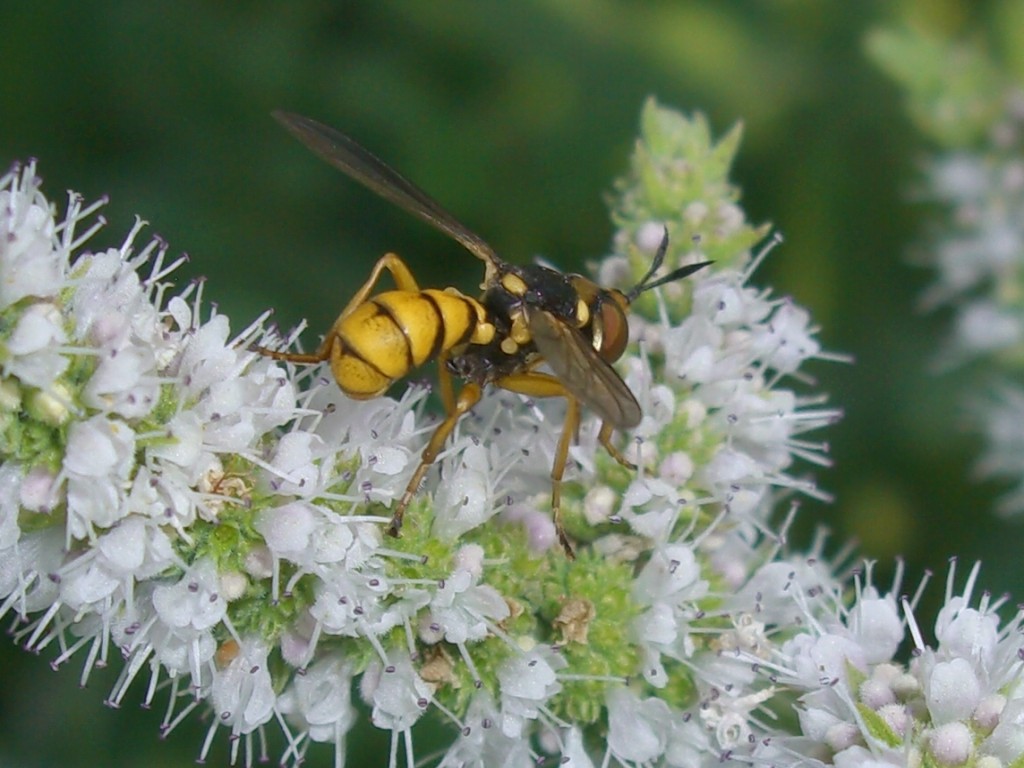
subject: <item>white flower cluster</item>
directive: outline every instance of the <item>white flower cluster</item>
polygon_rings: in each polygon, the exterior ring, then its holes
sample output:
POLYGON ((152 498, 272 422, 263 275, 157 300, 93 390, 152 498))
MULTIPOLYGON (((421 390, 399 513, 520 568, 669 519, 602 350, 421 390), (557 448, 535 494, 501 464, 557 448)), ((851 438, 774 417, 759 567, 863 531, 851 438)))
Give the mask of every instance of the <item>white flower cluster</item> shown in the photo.
MULTIPOLYGON (((557 736, 561 722, 550 709, 564 677, 589 673, 539 636, 502 631, 522 590, 493 586, 495 561, 477 544, 454 545, 459 536, 499 513, 528 532, 527 552, 550 551, 554 538, 546 507, 546 476, 560 428, 556 410, 509 408, 504 396, 489 397, 448 450, 452 476, 436 493, 433 538, 453 542, 440 579, 404 577, 402 564, 423 565, 426 554, 405 555, 383 545, 380 515, 356 513, 402 492, 423 427, 414 410, 425 390, 412 387, 404 399, 356 404, 328 387, 314 386, 300 406, 298 389, 280 370, 245 349, 253 328, 232 342, 224 316, 201 320, 199 288, 164 301, 165 247, 156 241, 133 255, 138 225, 119 250, 77 253, 94 230, 75 235, 94 210, 72 199, 65 221, 57 225, 31 166, 4 177, 1 266, 8 328, 3 347, 4 432, 1 609, 23 618, 16 638, 35 651, 57 643, 59 664, 83 648, 88 650, 83 680, 118 647, 126 662, 109 700, 117 705, 140 672, 149 671, 148 704, 163 677, 171 680, 173 700, 188 691, 191 703, 164 721, 168 730, 204 700, 218 713, 210 732, 226 726, 251 756, 251 735, 274 717, 289 725, 288 756, 297 761, 309 740, 328 740, 343 754, 345 733, 357 718, 347 692, 356 676, 375 725, 404 735, 436 699, 438 686, 459 684, 458 666, 479 689, 461 714, 448 712, 462 734, 448 761, 527 743, 538 727, 557 736), (291 622, 276 634, 249 616, 253 599, 292 606, 291 622), (488 669, 478 670, 471 647, 489 638, 505 649, 488 669), (278 696, 271 674, 271 653, 298 673, 278 696), (510 506, 503 499, 524 489, 532 496, 510 506), (533 434, 528 451, 519 444, 523 432, 533 434), (337 645, 345 637, 366 645, 337 645)), ((686 417, 691 429, 720 444, 705 468, 706 505, 744 503, 735 528, 768 493, 790 458, 785 444, 801 422, 792 401, 767 403, 762 373, 790 365, 772 356, 816 353, 804 322, 786 303, 771 303, 724 274, 702 285, 693 330, 666 329, 664 351, 678 375, 719 402, 691 402, 686 417), (724 350, 723 339, 747 327, 748 354, 724 350), (778 445, 762 441, 758 457, 750 429, 774 435, 778 445), (727 313, 743 301, 763 303, 727 313)), ((674 449, 656 474, 635 479, 616 512, 635 541, 677 539, 650 561, 634 584, 619 586, 644 611, 632 622, 645 676, 655 688, 667 682, 662 657, 682 661, 692 654, 683 631, 707 590, 686 536, 673 533, 680 495, 696 462, 674 449)), ((678 418, 672 389, 652 383, 651 366, 636 359, 628 378, 651 414, 637 432, 651 461, 657 436, 678 418)), ((597 626, 589 595, 556 624, 578 643, 597 626)), ((621 673, 607 695, 609 726, 619 734, 630 694, 621 673)), ((593 480, 593 433, 576 454, 593 480)), ((599 546, 624 538, 616 533, 600 538, 599 546)), ((565 744, 582 744, 573 730, 565 744)))
POLYGON ((778 651, 763 667, 777 684, 799 695, 800 736, 777 737, 764 747, 763 757, 786 762, 845 768, 864 766, 1004 766, 1020 764, 1024 750, 1024 612, 1019 608, 1011 621, 1001 626, 998 612, 1005 602, 983 595, 975 608, 972 604, 979 568, 973 567, 961 594, 955 593, 955 565, 950 569, 944 602, 934 626, 935 647, 928 646, 914 614, 914 601, 899 595, 899 578, 890 593, 882 594, 871 583, 870 569, 858 582, 855 604, 845 608, 837 584, 824 582, 815 594, 804 593, 802 584, 790 584, 800 590, 807 611, 803 618, 807 630, 782 643, 778 651), (908 635, 914 652, 910 664, 900 663, 895 656, 908 635))
POLYGON ((1024 387, 1020 377, 1024 346, 1024 89, 1019 72, 1012 67, 994 37, 981 27, 948 38, 918 25, 892 25, 872 30, 866 40, 868 54, 900 87, 906 99, 908 115, 923 137, 934 145, 924 163, 913 199, 930 205, 931 218, 925 239, 914 252, 915 260, 934 271, 934 279, 922 297, 925 309, 944 309, 952 315, 952 331, 937 361, 944 369, 971 363, 989 379, 972 385, 967 422, 986 438, 988 445, 977 467, 981 474, 1011 481, 1016 488, 997 503, 997 512, 1007 515, 1024 513, 1024 387))
POLYGON ((926 307, 952 306, 956 314, 953 336, 944 363, 955 364, 974 357, 1020 348, 1024 342, 1024 313, 1020 298, 1024 280, 1024 158, 1015 149, 1024 116, 1024 103, 1008 113, 1004 124, 996 131, 995 147, 977 151, 962 150, 934 156, 927 166, 923 196, 947 209, 948 221, 933 237, 926 260, 936 271, 936 280, 922 298, 926 307))
POLYGON ((0 614, 13 612, 25 622, 15 635, 30 650, 59 645, 58 664, 83 647, 89 648, 83 682, 94 665, 107 663, 113 640, 129 662, 110 700, 118 702, 127 683, 147 664, 155 684, 161 674, 192 685, 201 697, 213 691, 215 656, 227 619, 226 575, 210 561, 189 558, 198 521, 216 521, 225 504, 238 504, 240 497, 231 466, 259 462, 262 440, 298 415, 295 388, 268 364, 252 365, 253 354, 230 340, 226 316, 200 317, 201 285, 164 302, 165 278, 180 262, 165 264, 166 246, 155 240, 134 254, 140 221, 121 247, 91 254, 80 249, 102 224, 101 220, 79 233, 102 203, 86 207, 72 194, 64 221, 58 224, 32 164, 0 178, 0 268, 4 330, 0 345, 3 399, 0 522, 0 614))
MULTIPOLYGON (((825 463, 823 446, 802 437, 838 414, 782 386, 808 358, 823 357, 805 311, 746 284, 753 268, 744 248, 726 248, 754 234, 727 195, 679 209, 698 234, 671 258, 679 262, 711 255, 721 262, 650 301, 659 322, 636 320, 640 353, 626 357, 622 371, 646 414, 624 451, 640 468, 633 473, 599 450, 597 423, 585 420, 568 468, 562 506, 580 557, 571 563, 558 547, 549 513, 551 463, 562 427, 563 404, 492 392, 458 425, 426 487, 409 507, 401 540, 385 538, 389 504, 402 494, 434 424, 421 414, 426 389, 412 385, 399 400, 350 401, 315 369, 293 374, 248 350, 265 335, 259 322, 232 339, 224 316, 202 317, 201 285, 168 297, 164 245, 155 242, 134 255, 135 227, 122 248, 91 255, 81 248, 94 229, 75 235, 95 212, 74 199, 59 225, 31 166, 0 179, 0 395, 0 615, 16 616, 15 639, 31 650, 56 647, 58 664, 83 651, 86 676, 119 652, 124 664, 108 700, 120 704, 133 681, 149 677, 144 700, 171 699, 161 728, 168 732, 196 709, 213 710, 202 758, 222 727, 231 733, 232 761, 268 758, 267 726, 274 721, 285 736, 282 764, 301 763, 313 741, 331 743, 341 766, 362 699, 371 725, 392 733, 387 765, 418 764, 413 735, 432 711, 456 733, 439 766, 531 765, 557 754, 564 765, 713 766, 729 756, 778 759, 772 748, 807 754, 770 720, 778 691, 810 692, 804 648, 842 620, 841 589, 822 559, 775 561, 789 517, 775 533, 769 521, 781 493, 821 495, 811 481, 791 474, 794 460, 825 463)), ((620 238, 623 254, 602 265, 602 281, 648 263, 664 229, 679 223, 651 213, 620 238)), ((890 628, 872 621, 862 632, 870 661, 891 657, 890 628)), ((853 647, 848 669, 872 674, 853 647)), ((674 115, 672 131, 693 125, 674 115)))
POLYGON ((999 501, 997 511, 1008 516, 1024 512, 1024 450, 1020 436, 1024 430, 1024 391, 1016 373, 1024 347, 1024 155, 1021 151, 1024 122, 1024 94, 1017 92, 1006 97, 1006 107, 990 130, 989 140, 982 148, 962 148, 934 155, 927 164, 922 197, 941 206, 944 218, 931 234, 923 261, 936 271, 936 279, 923 296, 925 307, 949 306, 955 315, 952 337, 939 362, 946 367, 981 358, 1006 377, 989 396, 975 398, 971 417, 988 442, 977 468, 981 475, 1011 480, 1017 488, 999 501))

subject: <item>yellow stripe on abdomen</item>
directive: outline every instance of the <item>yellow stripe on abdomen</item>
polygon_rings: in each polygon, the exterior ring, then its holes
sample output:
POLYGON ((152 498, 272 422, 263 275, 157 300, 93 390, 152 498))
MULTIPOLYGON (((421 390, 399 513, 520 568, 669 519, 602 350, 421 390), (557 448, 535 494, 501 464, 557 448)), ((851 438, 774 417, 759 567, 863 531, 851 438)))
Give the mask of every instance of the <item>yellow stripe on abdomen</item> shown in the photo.
POLYGON ((484 310, 469 298, 449 292, 431 289, 420 292, 402 291, 385 292, 362 304, 337 323, 334 329, 337 347, 332 355, 332 369, 339 384, 346 393, 357 399, 371 398, 383 393, 392 381, 404 377, 412 369, 463 343, 482 335, 482 342, 488 341, 493 334, 493 326, 485 322, 484 310))

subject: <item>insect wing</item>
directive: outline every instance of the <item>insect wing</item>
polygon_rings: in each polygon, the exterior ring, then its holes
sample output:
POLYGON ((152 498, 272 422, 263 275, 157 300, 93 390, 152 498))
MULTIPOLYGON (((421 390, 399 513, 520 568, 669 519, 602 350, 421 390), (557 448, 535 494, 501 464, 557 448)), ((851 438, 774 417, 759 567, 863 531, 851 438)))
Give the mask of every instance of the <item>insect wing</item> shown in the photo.
POLYGON ((494 251, 483 239, 460 222, 428 194, 347 135, 307 117, 278 110, 271 113, 281 124, 307 147, 326 161, 383 198, 394 204, 457 241, 473 254, 486 262, 492 263, 500 261, 494 251))
POLYGON ((642 417, 641 409, 633 394, 619 375, 596 351, 580 332, 546 311, 533 311, 529 318, 529 328, 532 339, 545 361, 568 391, 607 422, 618 428, 630 428, 638 425, 642 417))

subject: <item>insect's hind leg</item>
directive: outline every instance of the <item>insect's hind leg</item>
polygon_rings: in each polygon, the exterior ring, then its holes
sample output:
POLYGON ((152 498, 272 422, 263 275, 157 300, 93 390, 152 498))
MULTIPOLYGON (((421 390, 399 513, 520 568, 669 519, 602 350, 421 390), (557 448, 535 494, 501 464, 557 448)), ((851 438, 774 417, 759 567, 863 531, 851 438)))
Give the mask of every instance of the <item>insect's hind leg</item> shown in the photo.
POLYGON ((398 289, 402 291, 419 292, 419 287, 408 266, 398 255, 390 252, 380 258, 374 266, 368 278, 344 308, 324 338, 316 352, 312 353, 300 353, 274 350, 263 347, 253 346, 252 350, 273 359, 302 364, 314 364, 328 360, 336 341, 336 330, 343 320, 356 309, 365 303, 376 286, 385 270, 391 275, 398 289))
POLYGON ((369 277, 362 287, 356 293, 342 312, 340 317, 345 317, 358 306, 364 303, 380 278, 383 271, 387 270, 392 277, 399 291, 418 292, 420 289, 407 264, 396 254, 389 252, 380 258, 374 266, 369 277))

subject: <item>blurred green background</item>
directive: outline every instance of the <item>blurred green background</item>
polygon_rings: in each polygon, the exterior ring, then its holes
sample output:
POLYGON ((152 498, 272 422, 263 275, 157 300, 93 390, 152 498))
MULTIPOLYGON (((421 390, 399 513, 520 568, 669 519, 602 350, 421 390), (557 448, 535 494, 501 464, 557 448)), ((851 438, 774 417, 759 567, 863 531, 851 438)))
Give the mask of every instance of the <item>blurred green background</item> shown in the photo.
MULTIPOLYGON (((999 4, 974 0, 897 3, 886 1, 591 2, 466 0, 436 3, 382 2, 74 3, 4 3, 0 87, 0 164, 37 156, 51 200, 74 188, 90 200, 107 193, 109 228, 93 246, 118 244, 138 212, 177 251, 191 254, 178 282, 207 277, 206 296, 240 328, 269 306, 284 328, 308 317, 307 346, 327 328, 375 259, 387 249, 404 255, 423 284, 476 288, 479 266, 456 245, 373 196, 313 157, 268 117, 274 107, 306 113, 351 134, 425 187, 512 261, 542 254, 567 269, 605 253, 611 234, 603 198, 628 161, 642 101, 652 93, 665 105, 706 112, 718 135, 740 119, 747 133, 733 174, 752 222, 771 220, 786 238, 755 278, 812 310, 827 349, 855 354, 855 365, 814 363, 807 369, 847 416, 826 434, 836 466, 818 473, 820 485, 837 495, 833 506, 804 501, 794 548, 806 542, 814 526, 831 528, 833 549, 853 539, 889 575, 896 555, 907 558, 910 591, 926 568, 944 574, 948 557, 984 561, 983 586, 1024 596, 1017 552, 1022 531, 988 513, 1000 487, 970 479, 979 441, 964 430, 963 395, 982 386, 976 370, 936 376, 929 367, 947 329, 944 317, 919 315, 915 301, 930 275, 906 265, 907 251, 933 212, 906 202, 927 148, 904 115, 901 93, 864 58, 863 35, 878 25, 909 20, 953 36, 993 24, 999 4)), ((85 692, 77 690, 79 660, 58 673, 8 643, 0 645, 0 766, 180 766, 194 761, 207 725, 196 716, 161 743, 156 729, 163 711, 139 711, 139 690, 120 713, 101 706, 114 672, 96 675, 85 692)), ((378 764, 383 734, 366 728, 350 746, 351 765, 378 764)), ((221 734, 209 762, 226 763, 226 736, 221 734)), ((329 764, 329 750, 312 751, 312 764, 329 764)))

